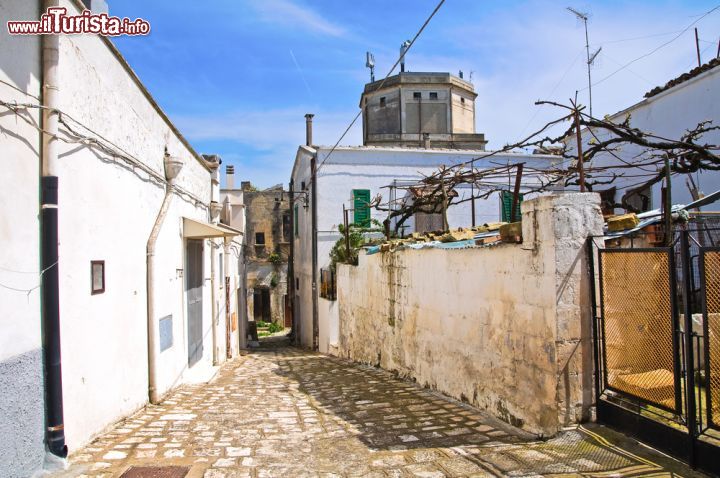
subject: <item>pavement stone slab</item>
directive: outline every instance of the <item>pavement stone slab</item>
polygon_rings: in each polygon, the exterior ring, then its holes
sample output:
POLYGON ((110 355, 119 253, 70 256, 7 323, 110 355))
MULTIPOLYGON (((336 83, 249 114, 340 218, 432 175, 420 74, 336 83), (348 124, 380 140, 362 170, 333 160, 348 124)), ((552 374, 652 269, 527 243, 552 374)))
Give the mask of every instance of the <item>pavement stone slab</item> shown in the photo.
POLYGON ((401 379, 383 370, 280 344, 255 350, 225 364, 211 383, 186 385, 174 390, 160 405, 149 405, 85 447, 72 453, 68 470, 54 474, 58 477, 117 478, 131 466, 189 466, 188 478, 293 477, 487 477, 510 476, 582 477, 603 476, 701 476, 680 464, 642 447, 608 445, 618 434, 598 426, 567 431, 550 440, 540 441, 471 407, 401 379))

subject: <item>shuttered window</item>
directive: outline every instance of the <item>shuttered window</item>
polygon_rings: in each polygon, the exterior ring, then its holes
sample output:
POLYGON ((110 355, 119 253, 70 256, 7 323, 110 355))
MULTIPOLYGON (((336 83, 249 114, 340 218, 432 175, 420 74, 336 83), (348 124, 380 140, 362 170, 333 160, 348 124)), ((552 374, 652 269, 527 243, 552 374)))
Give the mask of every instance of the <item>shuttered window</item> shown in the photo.
POLYGON ((523 200, 523 194, 519 194, 518 199, 518 204, 515 213, 515 219, 511 218, 513 198, 513 193, 510 191, 501 191, 501 221, 506 222, 512 222, 520 220, 520 205, 523 200))
POLYGON ((353 222, 357 225, 363 227, 370 227, 370 209, 369 205, 370 199, 370 190, 364 189, 353 189, 353 198, 354 218, 353 222))

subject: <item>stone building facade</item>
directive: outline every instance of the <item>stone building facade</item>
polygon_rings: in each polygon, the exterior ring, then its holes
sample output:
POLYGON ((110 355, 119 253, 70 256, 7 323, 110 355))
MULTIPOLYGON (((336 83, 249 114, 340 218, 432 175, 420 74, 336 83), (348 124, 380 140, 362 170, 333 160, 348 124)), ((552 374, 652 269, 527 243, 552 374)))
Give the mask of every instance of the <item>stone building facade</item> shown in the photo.
POLYGON ((404 72, 387 79, 366 84, 360 100, 363 117, 363 144, 367 146, 395 146, 428 148, 433 147, 460 149, 484 150, 486 142, 484 134, 476 133, 475 124, 475 100, 477 96, 472 83, 448 73, 404 72))
POLYGON ((246 219, 246 241, 245 255, 247 267, 247 295, 248 317, 257 321, 273 322, 289 327, 291 323, 291 316, 287 294, 287 268, 290 249, 291 231, 289 199, 283 191, 282 184, 258 192, 249 182, 243 182, 242 187, 244 199, 246 219))

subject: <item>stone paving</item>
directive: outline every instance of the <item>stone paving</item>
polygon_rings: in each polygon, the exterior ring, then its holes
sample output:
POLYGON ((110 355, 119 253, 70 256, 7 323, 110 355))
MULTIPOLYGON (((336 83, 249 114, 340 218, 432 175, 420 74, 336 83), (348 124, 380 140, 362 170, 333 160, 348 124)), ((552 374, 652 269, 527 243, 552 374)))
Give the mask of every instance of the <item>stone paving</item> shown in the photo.
POLYGON ((188 466, 187 478, 292 477, 447 477, 540 476, 554 477, 647 476, 698 476, 681 465, 600 427, 570 430, 549 441, 536 440, 485 415, 477 410, 397 378, 387 372, 295 348, 280 346, 260 349, 225 365, 210 384, 185 386, 172 393, 160 406, 148 406, 70 457, 70 469, 57 475, 64 477, 118 477, 132 466, 188 466), (621 449, 607 441, 624 441, 621 449))

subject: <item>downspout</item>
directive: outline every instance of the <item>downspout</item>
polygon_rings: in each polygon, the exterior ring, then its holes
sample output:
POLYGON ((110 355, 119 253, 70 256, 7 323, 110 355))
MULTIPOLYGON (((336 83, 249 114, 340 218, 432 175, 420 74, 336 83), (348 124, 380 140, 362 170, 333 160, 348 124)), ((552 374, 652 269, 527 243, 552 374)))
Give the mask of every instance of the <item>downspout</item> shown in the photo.
POLYGON ((211 314, 212 336, 213 358, 213 365, 219 365, 218 341, 217 338, 218 314, 215 296, 216 284, 215 278, 216 274, 215 265, 216 256, 215 252, 216 244, 211 239, 210 243, 211 257, 211 269, 210 273, 211 277, 211 314))
POLYGON ((165 193, 162 204, 147 242, 146 251, 146 282, 147 316, 148 365, 148 394, 150 403, 155 404, 159 403, 160 399, 157 374, 157 359, 158 353, 157 344, 158 332, 155 317, 154 270, 154 259, 156 243, 163 223, 168 211, 172 198, 172 191, 175 179, 182 168, 182 161, 177 158, 171 158, 166 150, 164 160, 166 182, 165 187, 165 193))
POLYGON ((226 333, 226 359, 232 359, 233 355, 233 350, 231 337, 232 335, 232 328, 230 308, 230 274, 229 267, 230 263, 229 259, 230 253, 230 247, 231 239, 225 236, 224 241, 224 249, 223 262, 224 277, 222 278, 224 282, 225 298, 226 333))
MULTIPOLYGON (((41 281, 41 319, 43 350, 46 424, 45 439, 49 452, 56 456, 63 458, 67 457, 68 451, 65 441, 64 424, 60 326, 58 240, 58 176, 57 163, 58 159, 59 91, 59 75, 58 71, 59 49, 59 35, 43 35, 42 40, 42 125, 43 129, 41 151, 42 170, 41 183, 41 268, 44 272, 41 281)), ((46 9, 57 5, 57 0, 46 0, 43 5, 46 9)))
MULTIPOLYGON (((318 259, 317 232, 317 152, 315 152, 311 158, 311 171, 312 233, 312 283, 313 335, 313 350, 318 350, 319 346, 319 330, 318 307, 317 273, 318 259)), ((306 145, 312 147, 312 122, 313 114, 306 114, 306 145)))
POLYGON ((295 286, 294 263, 295 220, 297 220, 295 217, 294 190, 294 181, 291 176, 289 184, 290 226, 291 227, 287 276, 287 287, 290 305, 290 310, 292 315, 291 330, 291 342, 297 344, 297 335, 295 305, 295 286))

